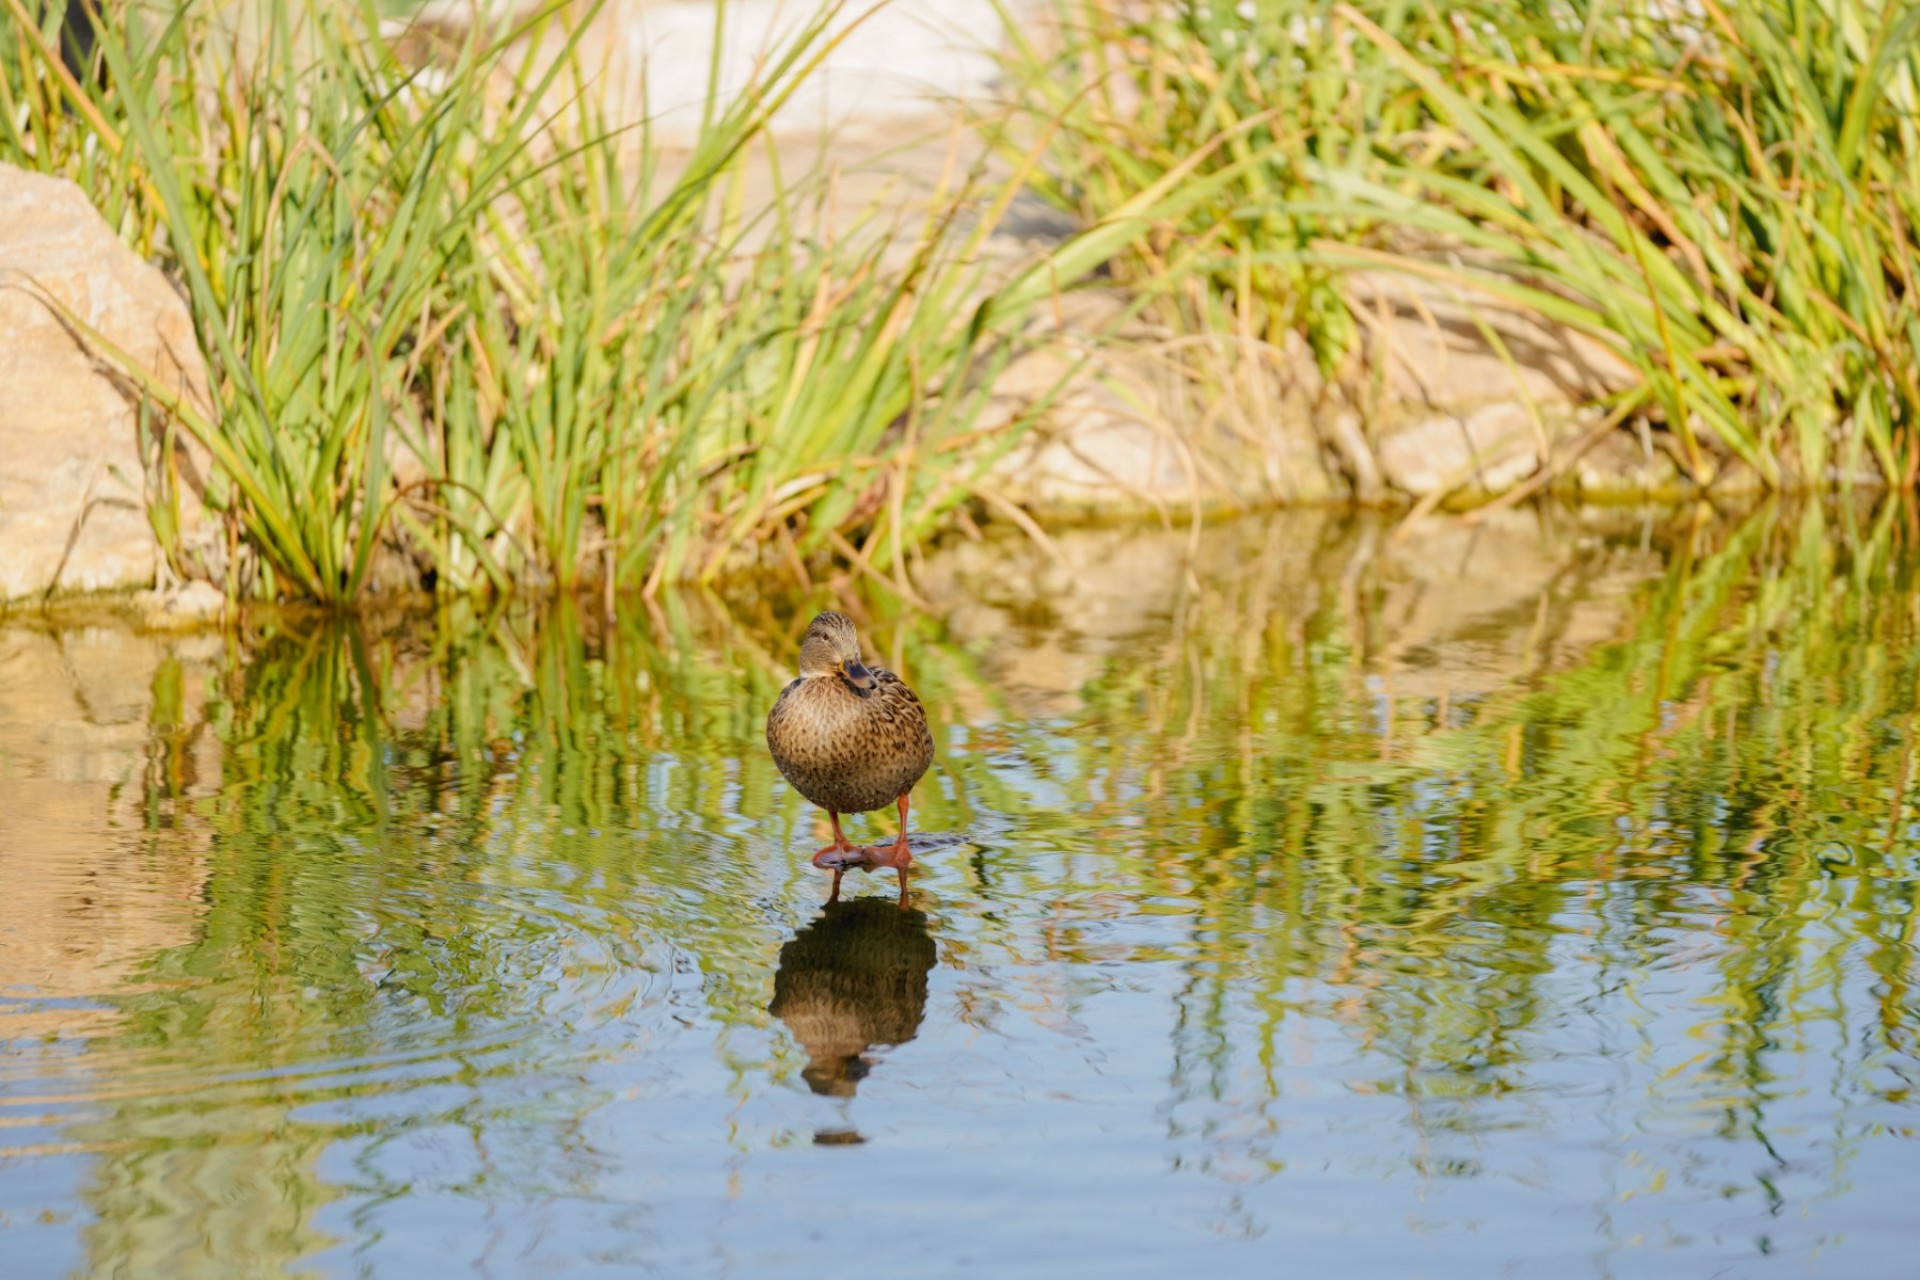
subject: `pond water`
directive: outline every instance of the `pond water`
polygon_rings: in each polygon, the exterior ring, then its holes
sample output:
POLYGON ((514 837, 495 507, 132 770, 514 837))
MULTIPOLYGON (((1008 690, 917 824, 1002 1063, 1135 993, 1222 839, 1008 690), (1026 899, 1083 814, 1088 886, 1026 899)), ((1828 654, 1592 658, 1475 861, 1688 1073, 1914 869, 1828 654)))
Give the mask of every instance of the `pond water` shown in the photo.
POLYGON ((1920 1020, 1914 910, 1920 843, 1915 754, 1920 538, 1909 510, 1806 507, 1735 515, 1516 512, 1479 524, 1306 514, 1169 533, 1082 530, 1046 550, 1017 539, 955 544, 917 565, 915 606, 873 585, 733 602, 677 595, 606 618, 587 605, 356 619, 253 617, 237 635, 153 635, 101 617, 0 628, 0 1274, 32 1276, 1274 1276, 1910 1276, 1918 1243, 1920 1020), (932 709, 939 757, 916 794, 913 910, 895 906, 893 876, 849 877, 848 901, 823 912, 828 877, 807 865, 827 828, 768 761, 761 729, 811 610, 835 602, 861 614, 870 656, 905 674, 932 709))

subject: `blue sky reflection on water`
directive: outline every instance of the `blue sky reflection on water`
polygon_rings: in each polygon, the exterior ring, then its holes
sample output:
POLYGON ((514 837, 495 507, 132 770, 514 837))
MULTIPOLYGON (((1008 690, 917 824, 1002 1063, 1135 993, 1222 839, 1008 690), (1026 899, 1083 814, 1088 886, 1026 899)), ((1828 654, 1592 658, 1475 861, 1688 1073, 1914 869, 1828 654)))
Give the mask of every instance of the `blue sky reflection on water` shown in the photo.
POLYGON ((904 915, 883 876, 831 912, 807 859, 825 825, 776 778, 758 733, 812 599, 732 609, 675 600, 609 624, 583 608, 330 623, 266 621, 240 646, 102 627, 0 631, 0 852, 12 898, 0 907, 0 1249, 14 1275, 1060 1275, 1259 1275, 1321 1267, 1393 1276, 1909 1275, 1915 1074, 1915 552, 1904 522, 1886 513, 1775 509, 1723 522, 1531 514, 1394 542, 1368 522, 1302 515, 1211 530, 1188 579, 1183 538, 1096 530, 1062 539, 1073 578, 1023 544, 952 549, 926 567, 931 618, 865 600, 871 655, 905 672, 936 711, 940 758, 915 802, 928 834, 904 915))

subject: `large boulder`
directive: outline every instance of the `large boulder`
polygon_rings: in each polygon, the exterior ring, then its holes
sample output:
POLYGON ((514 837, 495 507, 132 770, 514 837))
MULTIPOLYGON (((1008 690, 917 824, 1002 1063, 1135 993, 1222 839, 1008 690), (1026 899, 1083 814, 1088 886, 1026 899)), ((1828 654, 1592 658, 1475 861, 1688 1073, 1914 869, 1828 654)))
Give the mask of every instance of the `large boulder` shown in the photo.
MULTIPOLYGON (((75 184, 0 164, 0 602, 47 595, 138 588, 152 585, 163 561, 147 512, 147 462, 140 450, 138 396, 101 361, 42 296, 49 295, 178 394, 205 403, 206 379, 187 307, 162 274, 123 244, 75 184)), ((198 483, 191 459, 182 454, 184 521, 198 518, 190 487, 198 483)))

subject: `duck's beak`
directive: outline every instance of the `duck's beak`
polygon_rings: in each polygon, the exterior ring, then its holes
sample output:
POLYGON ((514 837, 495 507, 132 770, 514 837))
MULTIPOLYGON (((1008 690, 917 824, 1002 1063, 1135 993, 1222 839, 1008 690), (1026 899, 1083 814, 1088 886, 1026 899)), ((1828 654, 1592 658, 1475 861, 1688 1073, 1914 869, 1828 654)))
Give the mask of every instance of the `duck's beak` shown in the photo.
POLYGON ((857 659, 842 663, 842 678, 846 684, 862 697, 868 696, 876 684, 872 675, 857 659))

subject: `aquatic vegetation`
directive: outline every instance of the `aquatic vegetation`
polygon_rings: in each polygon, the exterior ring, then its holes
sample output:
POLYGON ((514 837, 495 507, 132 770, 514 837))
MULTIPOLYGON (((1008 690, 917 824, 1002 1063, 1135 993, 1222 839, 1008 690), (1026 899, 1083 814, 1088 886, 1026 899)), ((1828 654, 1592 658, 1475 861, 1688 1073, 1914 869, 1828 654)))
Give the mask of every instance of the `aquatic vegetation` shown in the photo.
POLYGON ((1064 0, 1052 28, 1019 45, 1009 60, 1030 125, 1012 136, 1052 131, 1042 195, 1083 217, 1097 217, 1198 152, 1217 187, 1209 200, 1160 215, 1157 231, 1120 256, 1116 274, 1161 303, 1164 323, 1243 353, 1300 332, 1330 374, 1363 384, 1364 320, 1346 282, 1359 270, 1409 272, 1478 299, 1521 307, 1606 343, 1640 378, 1609 407, 1660 428, 1687 476, 1706 485, 1736 460, 1776 487, 1876 479, 1910 486, 1920 465, 1916 216, 1920 216, 1919 5, 1783 0, 1721 6, 1494 1, 1444 10, 1395 3, 1258 0, 1236 6, 1188 0, 1142 5, 1064 0))

